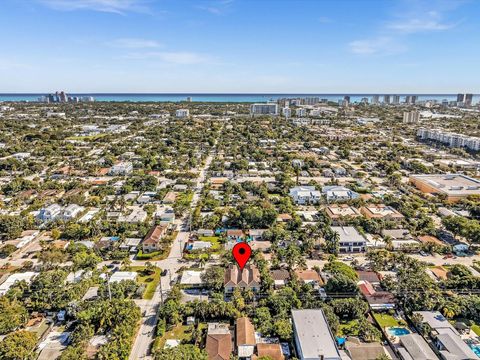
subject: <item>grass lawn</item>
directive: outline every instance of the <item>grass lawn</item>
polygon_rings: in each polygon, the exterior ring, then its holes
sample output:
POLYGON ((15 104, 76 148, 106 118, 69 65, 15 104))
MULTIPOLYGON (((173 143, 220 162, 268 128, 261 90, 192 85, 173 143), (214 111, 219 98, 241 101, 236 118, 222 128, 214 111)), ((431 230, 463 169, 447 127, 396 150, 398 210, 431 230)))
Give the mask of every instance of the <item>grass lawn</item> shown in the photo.
POLYGON ((160 280, 161 276, 161 269, 157 268, 155 269, 155 273, 151 275, 146 276, 141 272, 146 268, 142 266, 132 266, 130 271, 136 271, 138 274, 137 282, 141 284, 145 284, 146 288, 143 295, 143 299, 148 299, 148 300, 152 299, 156 288, 160 280))
MULTIPOLYGON (((189 343, 192 339, 191 334, 192 326, 188 326, 181 324, 177 325, 169 331, 166 331, 162 337, 155 340, 154 348, 159 349, 163 349, 165 344, 166 340, 173 339, 179 340, 181 342, 189 343)), ((207 327, 207 323, 200 323, 199 327, 201 331, 205 331, 207 327)))
POLYGON ((201 241, 210 242, 212 245, 211 249, 214 251, 220 250, 221 248, 220 238, 216 236, 206 237, 208 236, 201 236, 200 238, 199 236, 199 241, 201 241))
POLYGON ((476 324, 475 324, 473 326, 472 324, 472 329, 479 337, 480 335, 480 325, 476 324))
POLYGON ((390 327, 395 327, 402 326, 399 321, 398 321, 392 316, 387 314, 379 313, 374 313, 373 315, 379 324, 381 328, 390 327))
POLYGON ((49 327, 49 325, 46 320, 42 320, 42 322, 30 328, 29 329, 28 331, 35 333, 39 340, 48 329, 49 327))
POLYGON ((348 331, 357 321, 355 320, 350 321, 345 323, 340 323, 337 333, 338 334, 336 335, 341 337, 351 335, 349 336, 354 336, 359 335, 352 332, 353 331, 348 331))

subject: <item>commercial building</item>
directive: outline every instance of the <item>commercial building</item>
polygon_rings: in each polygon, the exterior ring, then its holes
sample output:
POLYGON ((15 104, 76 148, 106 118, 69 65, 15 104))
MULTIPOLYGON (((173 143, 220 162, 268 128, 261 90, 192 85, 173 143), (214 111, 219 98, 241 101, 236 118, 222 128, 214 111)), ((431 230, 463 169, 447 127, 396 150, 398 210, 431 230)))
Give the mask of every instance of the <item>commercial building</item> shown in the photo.
POLYGON ((324 313, 322 309, 308 309, 304 310, 292 310, 292 317, 294 334, 294 338, 297 355, 300 360, 342 360, 342 356, 336 345, 336 342, 331 331, 324 313))
POLYGON ((251 105, 250 111, 251 115, 278 115, 278 104, 270 103, 256 103, 251 105))
POLYGON ((451 203, 457 202, 469 196, 476 195, 480 195, 480 181, 461 174, 430 174, 426 175, 410 175, 410 182, 424 193, 435 194, 441 194, 445 196, 447 201, 451 203))

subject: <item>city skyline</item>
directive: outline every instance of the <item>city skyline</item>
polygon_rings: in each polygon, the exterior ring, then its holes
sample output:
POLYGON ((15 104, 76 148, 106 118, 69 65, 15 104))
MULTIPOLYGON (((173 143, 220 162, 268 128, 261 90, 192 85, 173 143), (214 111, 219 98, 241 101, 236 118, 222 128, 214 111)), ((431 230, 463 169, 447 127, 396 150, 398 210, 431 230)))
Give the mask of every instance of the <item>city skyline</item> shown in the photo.
POLYGON ((478 13, 480 4, 469 1, 398 1, 385 3, 372 1, 277 2, 269 1, 256 2, 236 0, 208 1, 80 0, 74 2, 63 0, 34 0, 22 2, 7 0, 0 18, 4 30, 0 36, 3 47, 0 57, 1 93, 41 93, 65 88, 72 93, 266 93, 453 94, 459 92, 480 93, 480 88, 471 74, 480 51, 473 46, 480 26, 472 14, 478 13))

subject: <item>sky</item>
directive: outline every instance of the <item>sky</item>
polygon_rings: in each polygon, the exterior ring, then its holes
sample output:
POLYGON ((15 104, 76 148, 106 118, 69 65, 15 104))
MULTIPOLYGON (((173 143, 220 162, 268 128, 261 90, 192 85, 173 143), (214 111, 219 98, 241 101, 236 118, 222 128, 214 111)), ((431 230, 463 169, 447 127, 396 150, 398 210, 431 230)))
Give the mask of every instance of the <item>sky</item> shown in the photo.
POLYGON ((69 92, 234 93, 449 93, 465 92, 480 93, 480 1, 473 0, 179 0, 3 0, 0 12, 0 93, 44 93, 60 90, 69 92))

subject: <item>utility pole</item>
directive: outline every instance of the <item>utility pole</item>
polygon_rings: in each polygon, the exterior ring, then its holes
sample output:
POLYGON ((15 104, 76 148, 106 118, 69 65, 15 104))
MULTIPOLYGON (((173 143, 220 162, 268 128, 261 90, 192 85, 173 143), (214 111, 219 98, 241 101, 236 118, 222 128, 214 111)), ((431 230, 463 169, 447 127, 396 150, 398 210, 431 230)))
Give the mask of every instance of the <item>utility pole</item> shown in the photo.
POLYGON ((162 280, 160 277, 160 281, 159 284, 160 290, 161 304, 163 305, 164 300, 163 299, 163 293, 162 284, 162 280))
POLYGON ((110 302, 112 299, 110 284, 110 279, 108 274, 106 274, 107 285, 109 297, 110 302))

